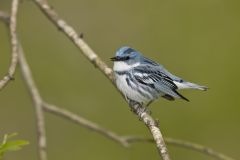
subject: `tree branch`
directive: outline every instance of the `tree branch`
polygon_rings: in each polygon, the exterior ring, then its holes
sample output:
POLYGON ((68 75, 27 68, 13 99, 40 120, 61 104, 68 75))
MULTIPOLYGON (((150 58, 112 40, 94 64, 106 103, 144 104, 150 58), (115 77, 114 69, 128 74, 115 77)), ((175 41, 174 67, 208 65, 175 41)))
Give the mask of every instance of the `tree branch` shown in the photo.
MULTIPOLYGON (((9 80, 13 79, 13 75, 15 72, 18 60, 20 61, 20 66, 23 77, 24 78, 32 98, 35 105, 36 113, 38 136, 38 145, 39 149, 40 157, 41 160, 47 160, 46 155, 45 149, 46 147, 46 140, 44 122, 44 117, 41 106, 41 98, 35 86, 34 81, 31 81, 31 73, 24 57, 22 48, 21 48, 19 43, 18 40, 16 31, 17 21, 16 16, 17 18, 17 13, 19 4, 19 0, 13 0, 12 3, 10 21, 9 25, 11 41, 12 54, 12 58, 10 67, 8 73, 8 74, 3 80, 5 81, 2 81, 3 87, 9 82, 9 80)), ((3 12, 0 12, 0 16, 3 21, 8 25, 9 19, 7 14, 3 12)))
POLYGON ((191 149, 202 153, 218 159, 221 160, 234 160, 234 159, 223 154, 215 151, 210 148, 197 144, 191 143, 186 141, 173 139, 171 138, 167 138, 167 143, 175 146, 183 147, 187 149, 191 149))
MULTIPOLYGON (((221 160, 234 160, 234 159, 216 151, 208 147, 198 144, 181 140, 179 140, 171 138, 165 138, 165 141, 167 144, 179 147, 184 148, 198 152, 214 158, 221 160)), ((127 136, 126 135, 125 140, 130 143, 143 142, 147 142, 154 143, 154 140, 152 138, 148 138, 133 136, 127 136)))
MULTIPOLYGON (((20 69, 23 77, 33 101, 35 109, 36 114, 37 132, 38 144, 38 148, 40 160, 47 160, 46 149, 46 140, 45 129, 44 116, 42 106, 42 100, 34 82, 28 65, 25 59, 24 55, 23 50, 18 40, 16 32, 16 23, 17 23, 16 19, 19 2, 18 0, 13 0, 12 3, 12 9, 11 13, 10 22, 10 24, 9 21, 8 15, 4 12, 0 12, 0 18, 7 24, 9 24, 10 31, 11 40, 12 54, 12 64, 9 71, 9 76, 11 80, 13 74, 14 74, 18 60, 20 63, 20 69)), ((8 83, 6 80, 5 85, 8 83)))
POLYGON ((37 88, 33 79, 32 76, 31 72, 25 58, 22 47, 19 47, 19 51, 18 53, 19 57, 19 61, 21 73, 27 88, 30 94, 35 108, 36 116, 37 135, 37 138, 39 158, 41 160, 47 160, 47 154, 46 149, 47 145, 45 129, 45 122, 43 110, 42 105, 42 99, 37 88))
POLYGON ((155 142, 159 152, 163 160, 170 160, 170 159, 167 148, 160 130, 158 126, 158 123, 152 118, 148 112, 147 108, 144 107, 138 103, 135 102, 131 100, 129 105, 134 113, 141 119, 148 128, 151 133, 155 142))
POLYGON ((95 123, 92 122, 88 120, 81 117, 80 116, 68 111, 60 108, 54 105, 44 102, 43 105, 45 111, 56 115, 75 123, 80 125, 88 129, 96 132, 121 144, 126 147, 130 145, 129 144, 127 140, 125 140, 125 138, 120 136, 113 132, 101 127, 95 123))
POLYGON ((6 24, 9 24, 10 33, 11 43, 11 50, 12 54, 11 55, 11 59, 10 66, 9 66, 7 74, 0 80, 0 92, 11 80, 15 79, 13 77, 16 70, 17 65, 18 61, 17 53, 18 45, 16 30, 17 24, 17 17, 16 19, 18 8, 18 0, 14 0, 12 3, 11 9, 11 13, 10 17, 6 14, 4 12, 0 12, 0 16, 2 20, 3 19, 6 24))
POLYGON ((52 23, 69 38, 77 48, 81 50, 83 55, 98 68, 99 68, 106 77, 114 84, 115 84, 114 79, 112 72, 112 69, 107 66, 101 59, 88 45, 75 30, 62 19, 58 16, 58 14, 54 11, 52 7, 48 5, 47 0, 34 0, 35 3, 52 23))

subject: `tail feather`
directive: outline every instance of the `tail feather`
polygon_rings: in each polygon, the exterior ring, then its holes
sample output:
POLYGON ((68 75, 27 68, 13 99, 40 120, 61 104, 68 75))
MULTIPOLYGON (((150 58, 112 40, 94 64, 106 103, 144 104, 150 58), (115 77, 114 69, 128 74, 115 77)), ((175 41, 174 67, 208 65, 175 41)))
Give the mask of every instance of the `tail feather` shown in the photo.
POLYGON ((199 85, 197 84, 192 83, 188 82, 186 82, 186 84, 189 88, 201 90, 205 91, 209 88, 208 87, 199 85))
POLYGON ((208 88, 209 87, 203 86, 189 82, 173 82, 177 85, 178 89, 196 89, 206 91, 208 88))
POLYGON ((175 90, 174 89, 174 93, 176 93, 178 97, 179 98, 180 98, 188 102, 190 101, 185 97, 179 93, 175 90))

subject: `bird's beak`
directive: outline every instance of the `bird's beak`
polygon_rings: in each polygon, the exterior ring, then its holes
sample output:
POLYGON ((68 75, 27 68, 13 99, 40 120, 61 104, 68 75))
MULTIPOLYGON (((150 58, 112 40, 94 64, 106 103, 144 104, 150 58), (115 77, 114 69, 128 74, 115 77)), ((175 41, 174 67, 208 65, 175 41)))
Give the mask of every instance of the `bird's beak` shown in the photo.
POLYGON ((124 61, 129 60, 130 57, 128 56, 123 57, 117 56, 110 58, 112 62, 113 61, 124 61))
POLYGON ((113 61, 120 61, 121 59, 121 58, 117 56, 115 57, 110 58, 112 62, 113 61))

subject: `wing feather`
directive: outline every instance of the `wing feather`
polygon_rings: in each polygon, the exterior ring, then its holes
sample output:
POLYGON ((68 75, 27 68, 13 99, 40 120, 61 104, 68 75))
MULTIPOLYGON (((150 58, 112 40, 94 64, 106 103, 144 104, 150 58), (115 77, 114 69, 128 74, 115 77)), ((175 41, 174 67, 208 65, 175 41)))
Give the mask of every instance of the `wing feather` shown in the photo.
POLYGON ((187 101, 189 100, 183 96, 176 91, 178 88, 176 84, 175 85, 174 80, 165 73, 161 71, 161 70, 158 66, 148 65, 141 65, 143 66, 138 66, 132 69, 133 76, 137 81, 143 85, 150 87, 153 89, 155 89, 158 93, 162 93, 161 92, 177 98, 181 98, 187 101))

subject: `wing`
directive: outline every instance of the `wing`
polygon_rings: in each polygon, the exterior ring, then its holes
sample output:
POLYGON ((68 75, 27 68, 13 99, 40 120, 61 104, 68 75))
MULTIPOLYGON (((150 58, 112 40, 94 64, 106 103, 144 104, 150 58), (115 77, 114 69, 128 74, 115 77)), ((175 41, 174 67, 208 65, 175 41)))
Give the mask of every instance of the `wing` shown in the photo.
POLYGON ((161 65, 145 57, 143 57, 142 60, 144 64, 145 65, 149 66, 148 65, 156 69, 161 71, 161 72, 169 77, 171 77, 171 79, 178 82, 182 82, 183 80, 180 78, 176 76, 171 73, 161 65))
POLYGON ((176 91, 178 88, 174 82, 174 80, 167 75, 167 74, 163 72, 161 68, 158 68, 162 66, 145 65, 141 65, 134 68, 133 68, 132 72, 134 77, 137 81, 143 85, 150 87, 160 93, 162 92, 163 93, 170 96, 177 98, 181 98, 187 101, 190 101, 176 91))

